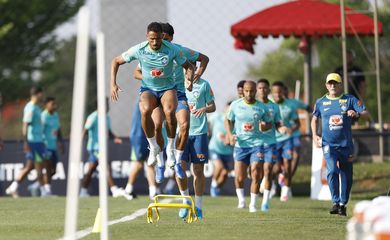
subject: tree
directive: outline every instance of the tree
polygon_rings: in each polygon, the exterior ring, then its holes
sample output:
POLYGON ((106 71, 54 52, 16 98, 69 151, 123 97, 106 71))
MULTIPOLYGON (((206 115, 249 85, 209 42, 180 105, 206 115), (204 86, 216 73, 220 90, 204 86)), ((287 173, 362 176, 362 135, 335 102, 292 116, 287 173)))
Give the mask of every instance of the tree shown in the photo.
POLYGON ((0 25, 0 47, 1 51, 0 58, 0 82, 2 94, 4 102, 12 101, 16 99, 28 97, 28 90, 33 81, 33 75, 39 71, 41 67, 46 61, 52 57, 53 51, 56 45, 56 37, 53 32, 58 26, 68 20, 77 13, 79 7, 83 5, 85 0, 52 0, 48 1, 32 0, 27 1, 23 0, 0 0, 0 7, 1 16, 0 25))

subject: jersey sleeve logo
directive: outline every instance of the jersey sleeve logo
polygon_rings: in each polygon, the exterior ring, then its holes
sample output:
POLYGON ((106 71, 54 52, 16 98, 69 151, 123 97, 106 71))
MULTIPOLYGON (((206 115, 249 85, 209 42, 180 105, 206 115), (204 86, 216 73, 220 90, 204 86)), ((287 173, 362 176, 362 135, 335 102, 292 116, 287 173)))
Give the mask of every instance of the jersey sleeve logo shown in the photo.
POLYGON ((150 75, 153 77, 159 77, 157 78, 162 77, 164 76, 164 72, 163 69, 159 69, 155 68, 150 71, 150 75))

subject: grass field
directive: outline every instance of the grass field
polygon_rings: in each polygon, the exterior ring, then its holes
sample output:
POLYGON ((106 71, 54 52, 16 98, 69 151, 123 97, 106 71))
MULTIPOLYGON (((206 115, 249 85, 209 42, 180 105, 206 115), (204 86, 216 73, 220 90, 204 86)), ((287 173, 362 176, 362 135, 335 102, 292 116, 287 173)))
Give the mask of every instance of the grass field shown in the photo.
MULTIPOLYGON (((180 220, 176 210, 162 210, 160 222, 147 225, 146 214, 132 221, 112 225, 109 229, 111 239, 205 239, 341 239, 345 238, 346 231, 345 227, 348 218, 329 215, 327 210, 330 206, 329 202, 310 200, 306 195, 292 198, 288 203, 282 203, 275 197, 271 202, 271 209, 269 213, 249 213, 247 209, 236 209, 237 202, 235 197, 224 197, 216 198, 204 197, 204 220, 191 224, 187 224, 180 220)), ((18 199, 0 198, 0 239, 57 239, 63 236, 63 230, 65 198, 61 197, 53 198, 22 198, 18 199)), ((372 198, 385 193, 389 186, 390 164, 355 164, 355 183, 351 201, 348 210, 350 216, 354 205, 359 200, 372 198)), ((132 201, 128 201, 123 198, 115 199, 109 198, 109 214, 110 220, 118 219, 131 214, 139 209, 146 208, 150 200, 145 197, 140 197, 132 201)), ((93 226, 94 220, 98 206, 98 197, 93 197, 86 199, 81 199, 78 225, 80 230, 93 226)), ((311 167, 303 166, 296 175, 296 185, 299 191, 304 193, 310 178, 307 174, 311 167)), ((99 234, 89 234, 85 239, 99 239, 99 234)))

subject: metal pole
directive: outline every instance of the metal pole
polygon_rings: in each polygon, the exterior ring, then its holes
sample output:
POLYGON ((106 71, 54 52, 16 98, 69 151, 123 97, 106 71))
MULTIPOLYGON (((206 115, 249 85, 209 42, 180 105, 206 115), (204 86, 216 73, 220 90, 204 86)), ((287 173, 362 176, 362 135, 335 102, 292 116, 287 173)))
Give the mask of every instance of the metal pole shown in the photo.
MULTIPOLYGON (((304 88, 305 102, 310 106, 312 106, 312 97, 311 78, 312 72, 311 61, 312 47, 311 38, 307 36, 307 44, 308 50, 304 57, 304 88)), ((310 127, 309 114, 307 114, 306 122, 305 127, 306 131, 306 135, 310 133, 310 127)))
POLYGON ((78 32, 76 53, 74 82, 72 102, 72 112, 70 140, 69 161, 67 187, 66 209, 65 216, 65 224, 64 239, 76 239, 77 221, 78 214, 79 186, 79 178, 80 164, 82 156, 82 145, 83 137, 82 135, 84 118, 86 89, 87 87, 88 50, 89 42, 89 18, 90 14, 88 8, 84 6, 79 10, 78 23, 78 32))
POLYGON ((384 149, 383 128, 382 110, 381 93, 381 89, 380 72, 380 68, 379 49, 379 45, 378 26, 378 22, 377 5, 377 1, 375 0, 374 3, 374 28, 375 50, 375 56, 376 74, 377 96, 378 113, 379 133, 380 133, 379 140, 379 153, 380 157, 379 162, 383 162, 384 154, 384 149))
POLYGON ((347 93, 348 91, 348 78, 347 59, 347 50, 346 35, 345 16, 345 11, 344 0, 340 0, 340 4, 341 22, 341 32, 342 48, 343 68, 343 76, 344 88, 344 92, 347 93))
POLYGON ((101 214, 101 240, 108 240, 108 211, 107 188, 107 140, 108 136, 107 125, 107 110, 106 103, 107 105, 105 82, 105 74, 104 51, 104 35, 100 31, 97 35, 97 67, 98 107, 98 129, 99 159, 99 163, 100 167, 99 176, 99 195, 101 214))

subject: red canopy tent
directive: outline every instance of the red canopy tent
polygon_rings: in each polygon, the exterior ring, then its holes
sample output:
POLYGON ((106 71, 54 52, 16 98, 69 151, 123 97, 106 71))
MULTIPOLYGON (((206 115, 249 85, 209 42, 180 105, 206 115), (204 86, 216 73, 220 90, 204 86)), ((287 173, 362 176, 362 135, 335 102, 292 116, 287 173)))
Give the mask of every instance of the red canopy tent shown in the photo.
MULTIPOLYGON (((346 37, 355 35, 362 36, 374 36, 376 32, 376 57, 377 79, 378 89, 380 89, 378 46, 377 36, 382 34, 382 24, 378 21, 377 30, 375 32, 376 25, 373 19, 363 14, 348 8, 343 8, 339 5, 318 0, 296 0, 268 8, 252 15, 242 20, 231 26, 231 33, 235 40, 234 46, 238 49, 242 49, 254 53, 253 45, 257 36, 266 37, 288 37, 292 36, 301 38, 300 49, 305 54, 304 75, 305 101, 311 105, 311 38, 341 36, 344 28, 346 37), (345 21, 341 20, 345 17, 345 21)), ((346 47, 345 38, 342 36, 343 45, 343 63, 345 69, 346 67, 346 47)), ((381 113, 380 96, 380 92, 378 92, 378 112, 381 113)), ((376 18, 376 3, 375 1, 374 14, 376 18)), ((381 115, 379 115, 379 121, 381 125, 381 115)), ((344 6, 343 0, 341 0, 341 5, 344 6)), ((348 83, 345 81, 345 87, 348 83)))

